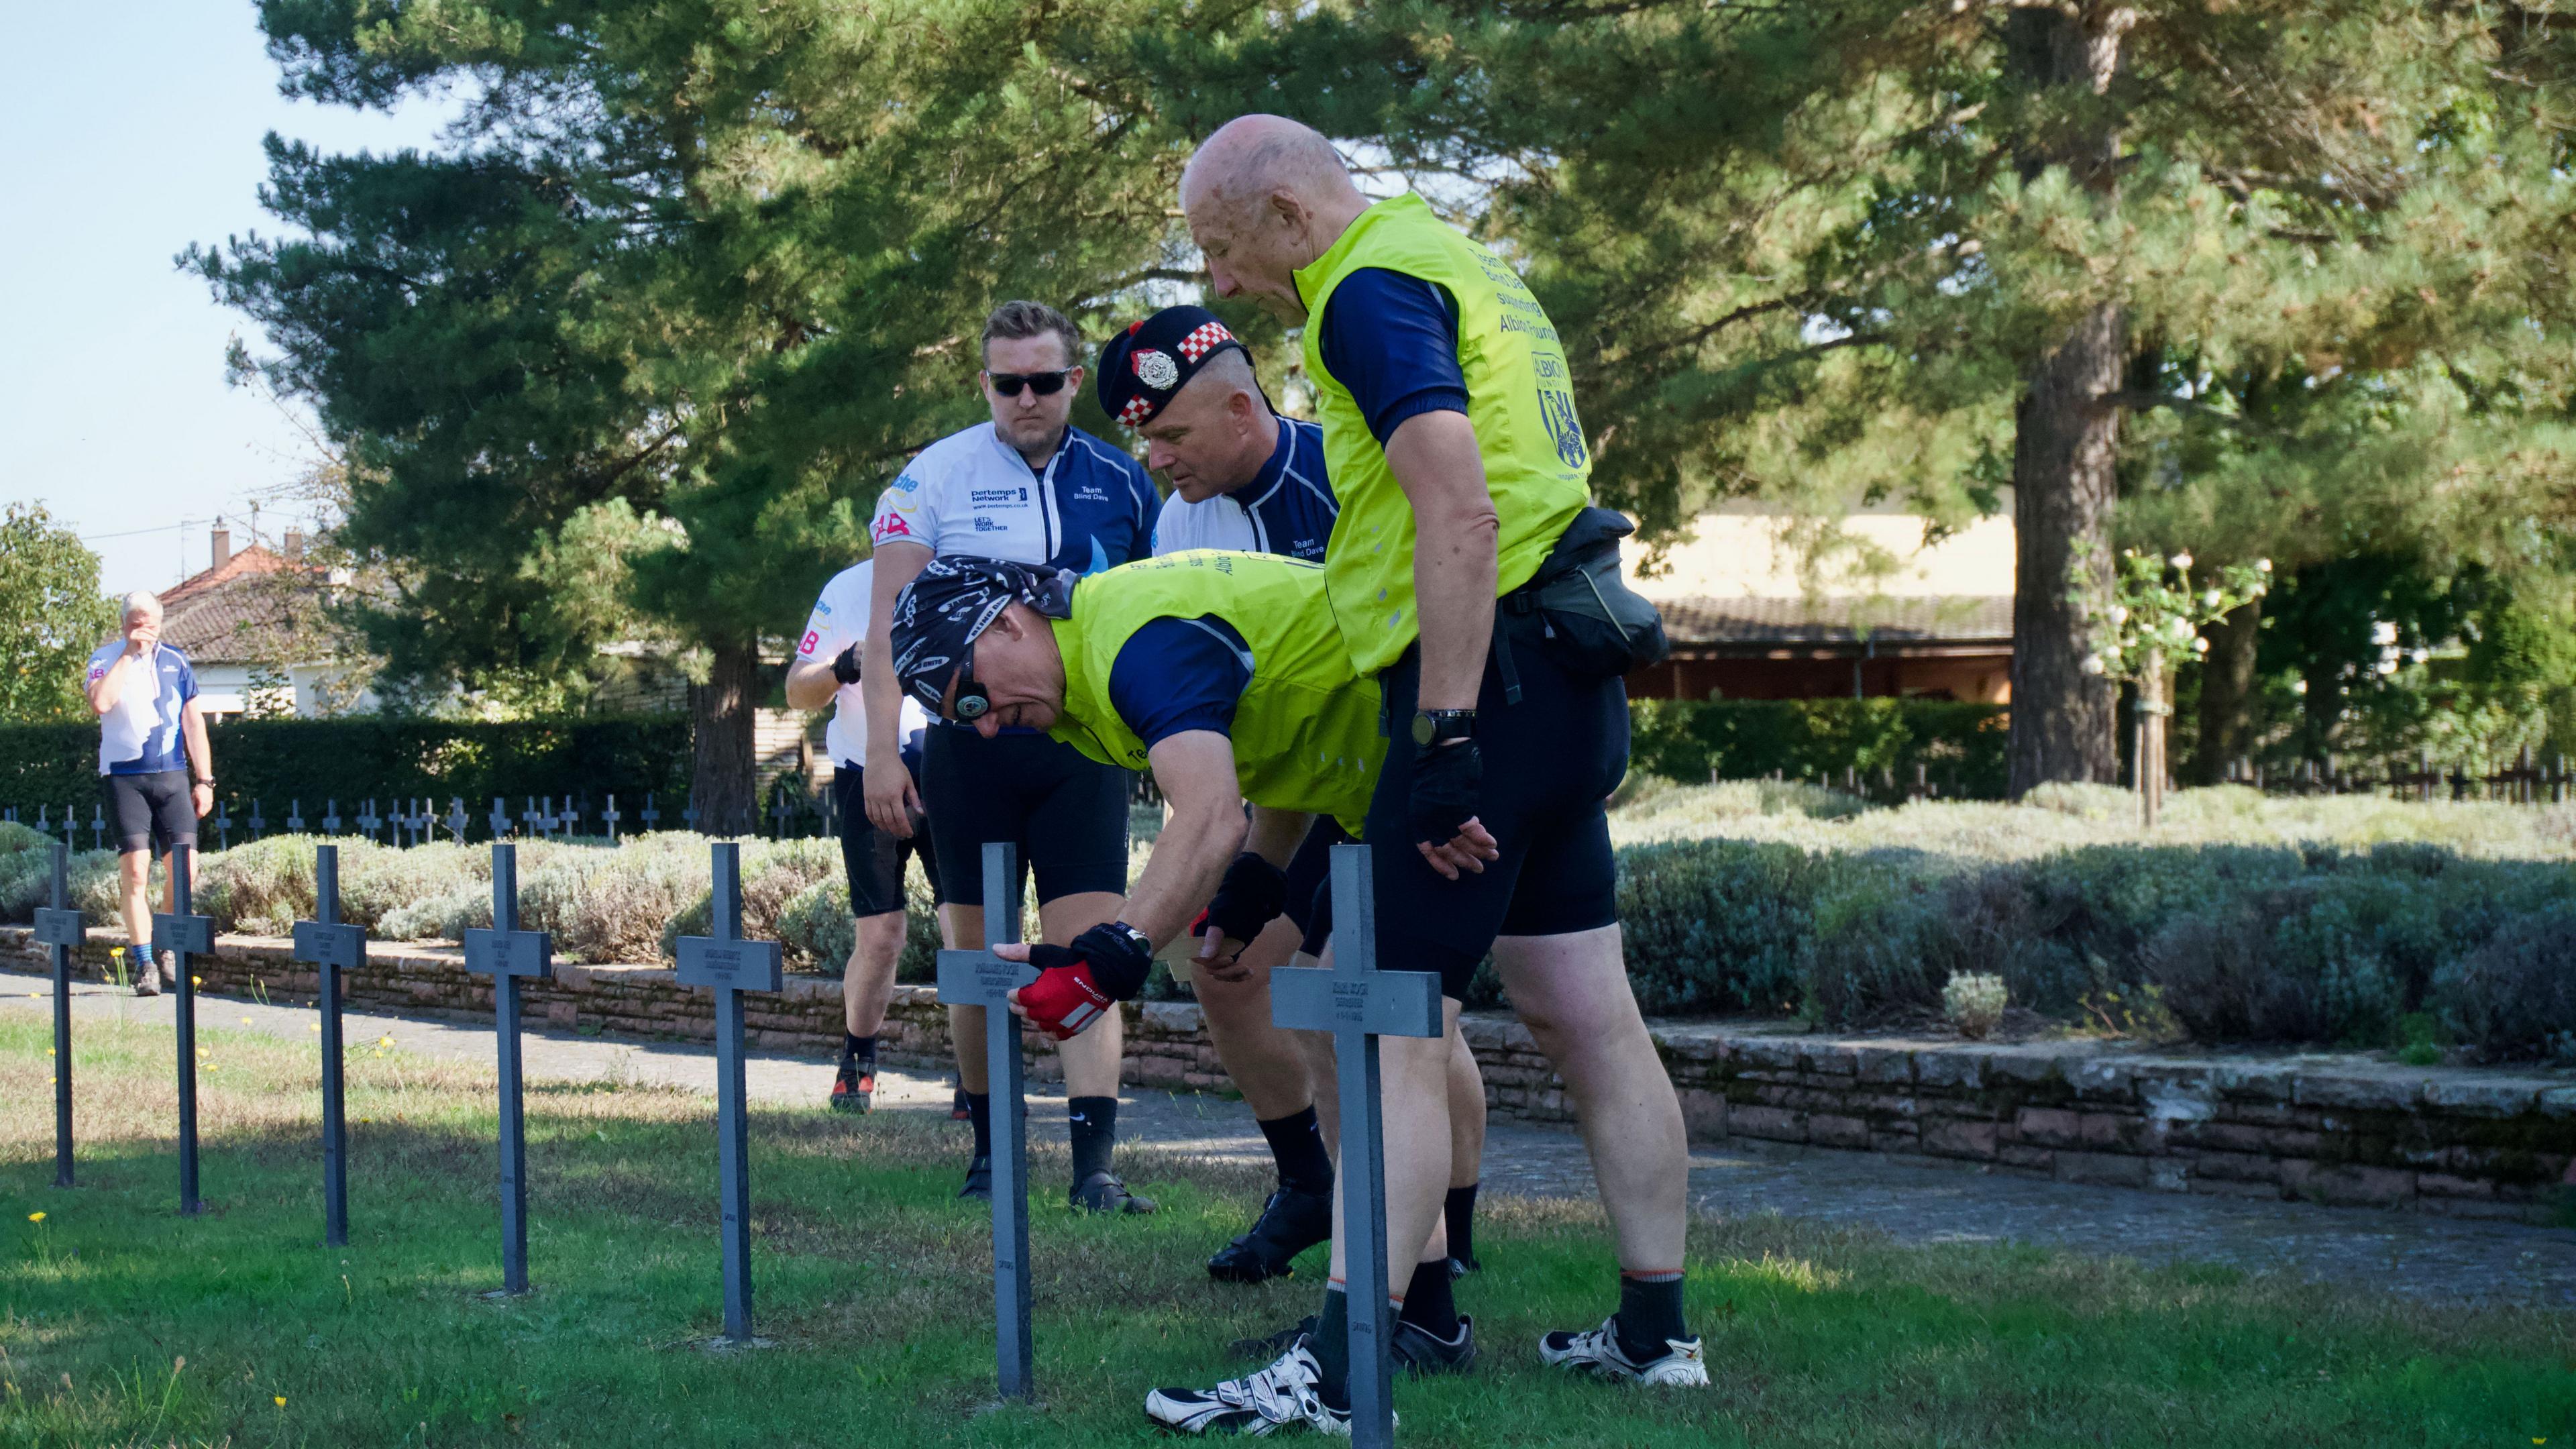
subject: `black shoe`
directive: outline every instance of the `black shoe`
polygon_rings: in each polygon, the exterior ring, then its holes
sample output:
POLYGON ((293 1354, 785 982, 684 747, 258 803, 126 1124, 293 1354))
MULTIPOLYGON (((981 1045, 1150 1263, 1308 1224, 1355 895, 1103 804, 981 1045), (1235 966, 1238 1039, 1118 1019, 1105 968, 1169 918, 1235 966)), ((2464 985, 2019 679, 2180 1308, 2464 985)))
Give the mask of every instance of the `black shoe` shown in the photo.
POLYGON ((961 1199, 972 1199, 987 1202, 992 1201, 992 1179, 991 1160, 988 1154, 978 1154, 971 1160, 963 1185, 956 1196, 961 1199))
POLYGON ((1075 1208, 1088 1212, 1106 1214, 1149 1214, 1155 1212, 1158 1206, 1153 1200, 1131 1194, 1122 1180, 1113 1173, 1100 1170, 1069 1189, 1069 1200, 1075 1208))
POLYGON ((1464 1257, 1452 1256, 1447 1259, 1448 1270, 1453 1281, 1468 1274, 1481 1271, 1481 1261, 1471 1254, 1464 1257))
POLYGON ((864 1115, 872 1109, 874 1081, 873 1073, 861 1073, 853 1067, 845 1067, 837 1074, 829 1099, 830 1110, 864 1115))
POLYGON ((1292 1275, 1291 1263, 1298 1254, 1331 1238, 1332 1198, 1329 1191, 1320 1194, 1281 1187, 1271 1194, 1254 1225, 1211 1258, 1207 1265, 1210 1276, 1221 1282, 1254 1283, 1292 1275))
MULTIPOLYGON (((1398 1320, 1389 1351, 1396 1368, 1422 1375, 1465 1373, 1479 1357, 1472 1334, 1472 1317, 1461 1315, 1457 1338, 1445 1342, 1419 1326, 1398 1320)), ((1228 1352, 1236 1357, 1260 1361, 1272 1360, 1317 1331, 1318 1318, 1310 1315, 1290 1327, 1263 1338, 1237 1340, 1228 1345, 1228 1352)))

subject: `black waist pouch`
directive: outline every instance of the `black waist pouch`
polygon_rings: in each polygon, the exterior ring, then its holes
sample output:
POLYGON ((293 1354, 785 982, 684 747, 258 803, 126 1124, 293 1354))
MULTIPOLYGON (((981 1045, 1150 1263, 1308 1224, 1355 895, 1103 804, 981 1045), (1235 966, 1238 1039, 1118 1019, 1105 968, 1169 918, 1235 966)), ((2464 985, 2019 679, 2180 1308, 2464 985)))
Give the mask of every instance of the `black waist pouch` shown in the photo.
POLYGON ((1531 580, 1502 600, 1504 610, 1536 625, 1541 648, 1571 673, 1596 676, 1620 675, 1667 658, 1669 643, 1657 608, 1626 585, 1619 570, 1619 540, 1635 532, 1630 520, 1611 510, 1588 506, 1572 521, 1531 580))

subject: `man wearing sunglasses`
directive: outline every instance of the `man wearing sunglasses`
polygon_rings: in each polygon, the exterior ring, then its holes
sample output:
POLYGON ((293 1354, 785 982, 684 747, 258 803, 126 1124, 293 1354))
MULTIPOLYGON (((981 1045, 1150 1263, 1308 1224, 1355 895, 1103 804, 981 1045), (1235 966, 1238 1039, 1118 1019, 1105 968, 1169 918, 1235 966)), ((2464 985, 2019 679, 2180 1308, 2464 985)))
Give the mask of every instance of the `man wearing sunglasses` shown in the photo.
MULTIPOLYGON (((983 941, 982 845, 1013 841, 1034 877, 1043 941, 1064 943, 1112 919, 1125 893, 1131 772, 1084 756, 1033 728, 976 730, 937 723, 926 734, 918 795, 896 751, 899 689, 886 643, 896 595, 936 558, 968 554, 1084 574, 1145 555, 1157 496, 1146 471, 1124 452, 1070 425, 1068 416, 1084 376, 1082 341, 1068 318, 1041 303, 1014 300, 996 308, 983 327, 981 384, 991 419, 933 443, 916 456, 881 498, 871 524, 876 568, 860 678, 867 722, 864 800, 870 823, 897 839, 910 836, 924 798, 938 866, 942 932, 952 946, 983 941)), ((1114 1011, 1097 1029, 1062 1045, 1074 1172, 1069 1198, 1079 1208, 1110 1213, 1151 1212, 1153 1203, 1130 1194, 1112 1166, 1123 1033, 1114 1011)), ((961 1197, 990 1197, 989 1093, 982 1008, 951 1008, 952 1036, 976 1141, 961 1197)))

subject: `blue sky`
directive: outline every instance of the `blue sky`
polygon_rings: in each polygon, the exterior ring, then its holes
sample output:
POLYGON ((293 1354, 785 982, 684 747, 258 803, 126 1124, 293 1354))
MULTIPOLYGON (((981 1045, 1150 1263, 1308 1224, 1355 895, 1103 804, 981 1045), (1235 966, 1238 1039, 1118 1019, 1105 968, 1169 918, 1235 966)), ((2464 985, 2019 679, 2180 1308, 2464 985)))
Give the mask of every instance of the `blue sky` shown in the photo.
MULTIPOLYGON (((102 555, 106 589, 162 588, 207 564, 208 521, 222 513, 244 543, 254 494, 301 471, 310 452, 299 429, 261 394, 226 386, 222 364, 227 339, 236 333, 262 351, 256 328, 215 303, 202 283, 175 270, 171 259, 190 243, 279 228, 256 202, 266 172, 261 139, 271 130, 339 151, 432 145, 448 107, 419 103, 385 116, 283 98, 249 5, 238 0, 140 0, 119 6, 11 5, 11 43, 0 63, 0 180, 0 279, 0 500, 39 499, 102 555)), ((289 521, 271 504, 258 521, 271 538, 289 521)))

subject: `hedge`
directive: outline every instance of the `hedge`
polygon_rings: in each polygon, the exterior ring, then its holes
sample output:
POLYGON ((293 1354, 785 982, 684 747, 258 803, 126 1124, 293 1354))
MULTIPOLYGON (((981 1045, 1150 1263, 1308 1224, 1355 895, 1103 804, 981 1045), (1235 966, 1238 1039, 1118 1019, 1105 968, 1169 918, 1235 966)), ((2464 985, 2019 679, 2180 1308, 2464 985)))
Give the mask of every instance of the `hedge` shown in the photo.
MULTIPOLYGON (((333 798, 349 813, 364 799, 461 798, 479 816, 495 795, 517 802, 527 796, 585 793, 595 809, 613 792, 625 810, 640 806, 648 790, 673 814, 685 803, 692 767, 691 730, 685 715, 483 723, 378 717, 229 721, 213 726, 210 735, 222 797, 240 818, 255 798, 271 822, 283 821, 289 800, 300 798, 311 816, 333 798)), ((95 724, 0 724, 0 802, 32 820, 37 809, 76 805, 85 818, 98 799, 95 724)))
POLYGON ((2007 785, 2007 712, 2003 706, 1947 701, 1881 698, 1777 701, 1723 700, 1697 701, 1636 700, 1632 705, 1632 770, 1682 781, 1781 777, 1839 785, 1854 770, 1869 794, 1901 796, 1913 783, 1917 765, 1942 798, 2001 798, 2007 785))

